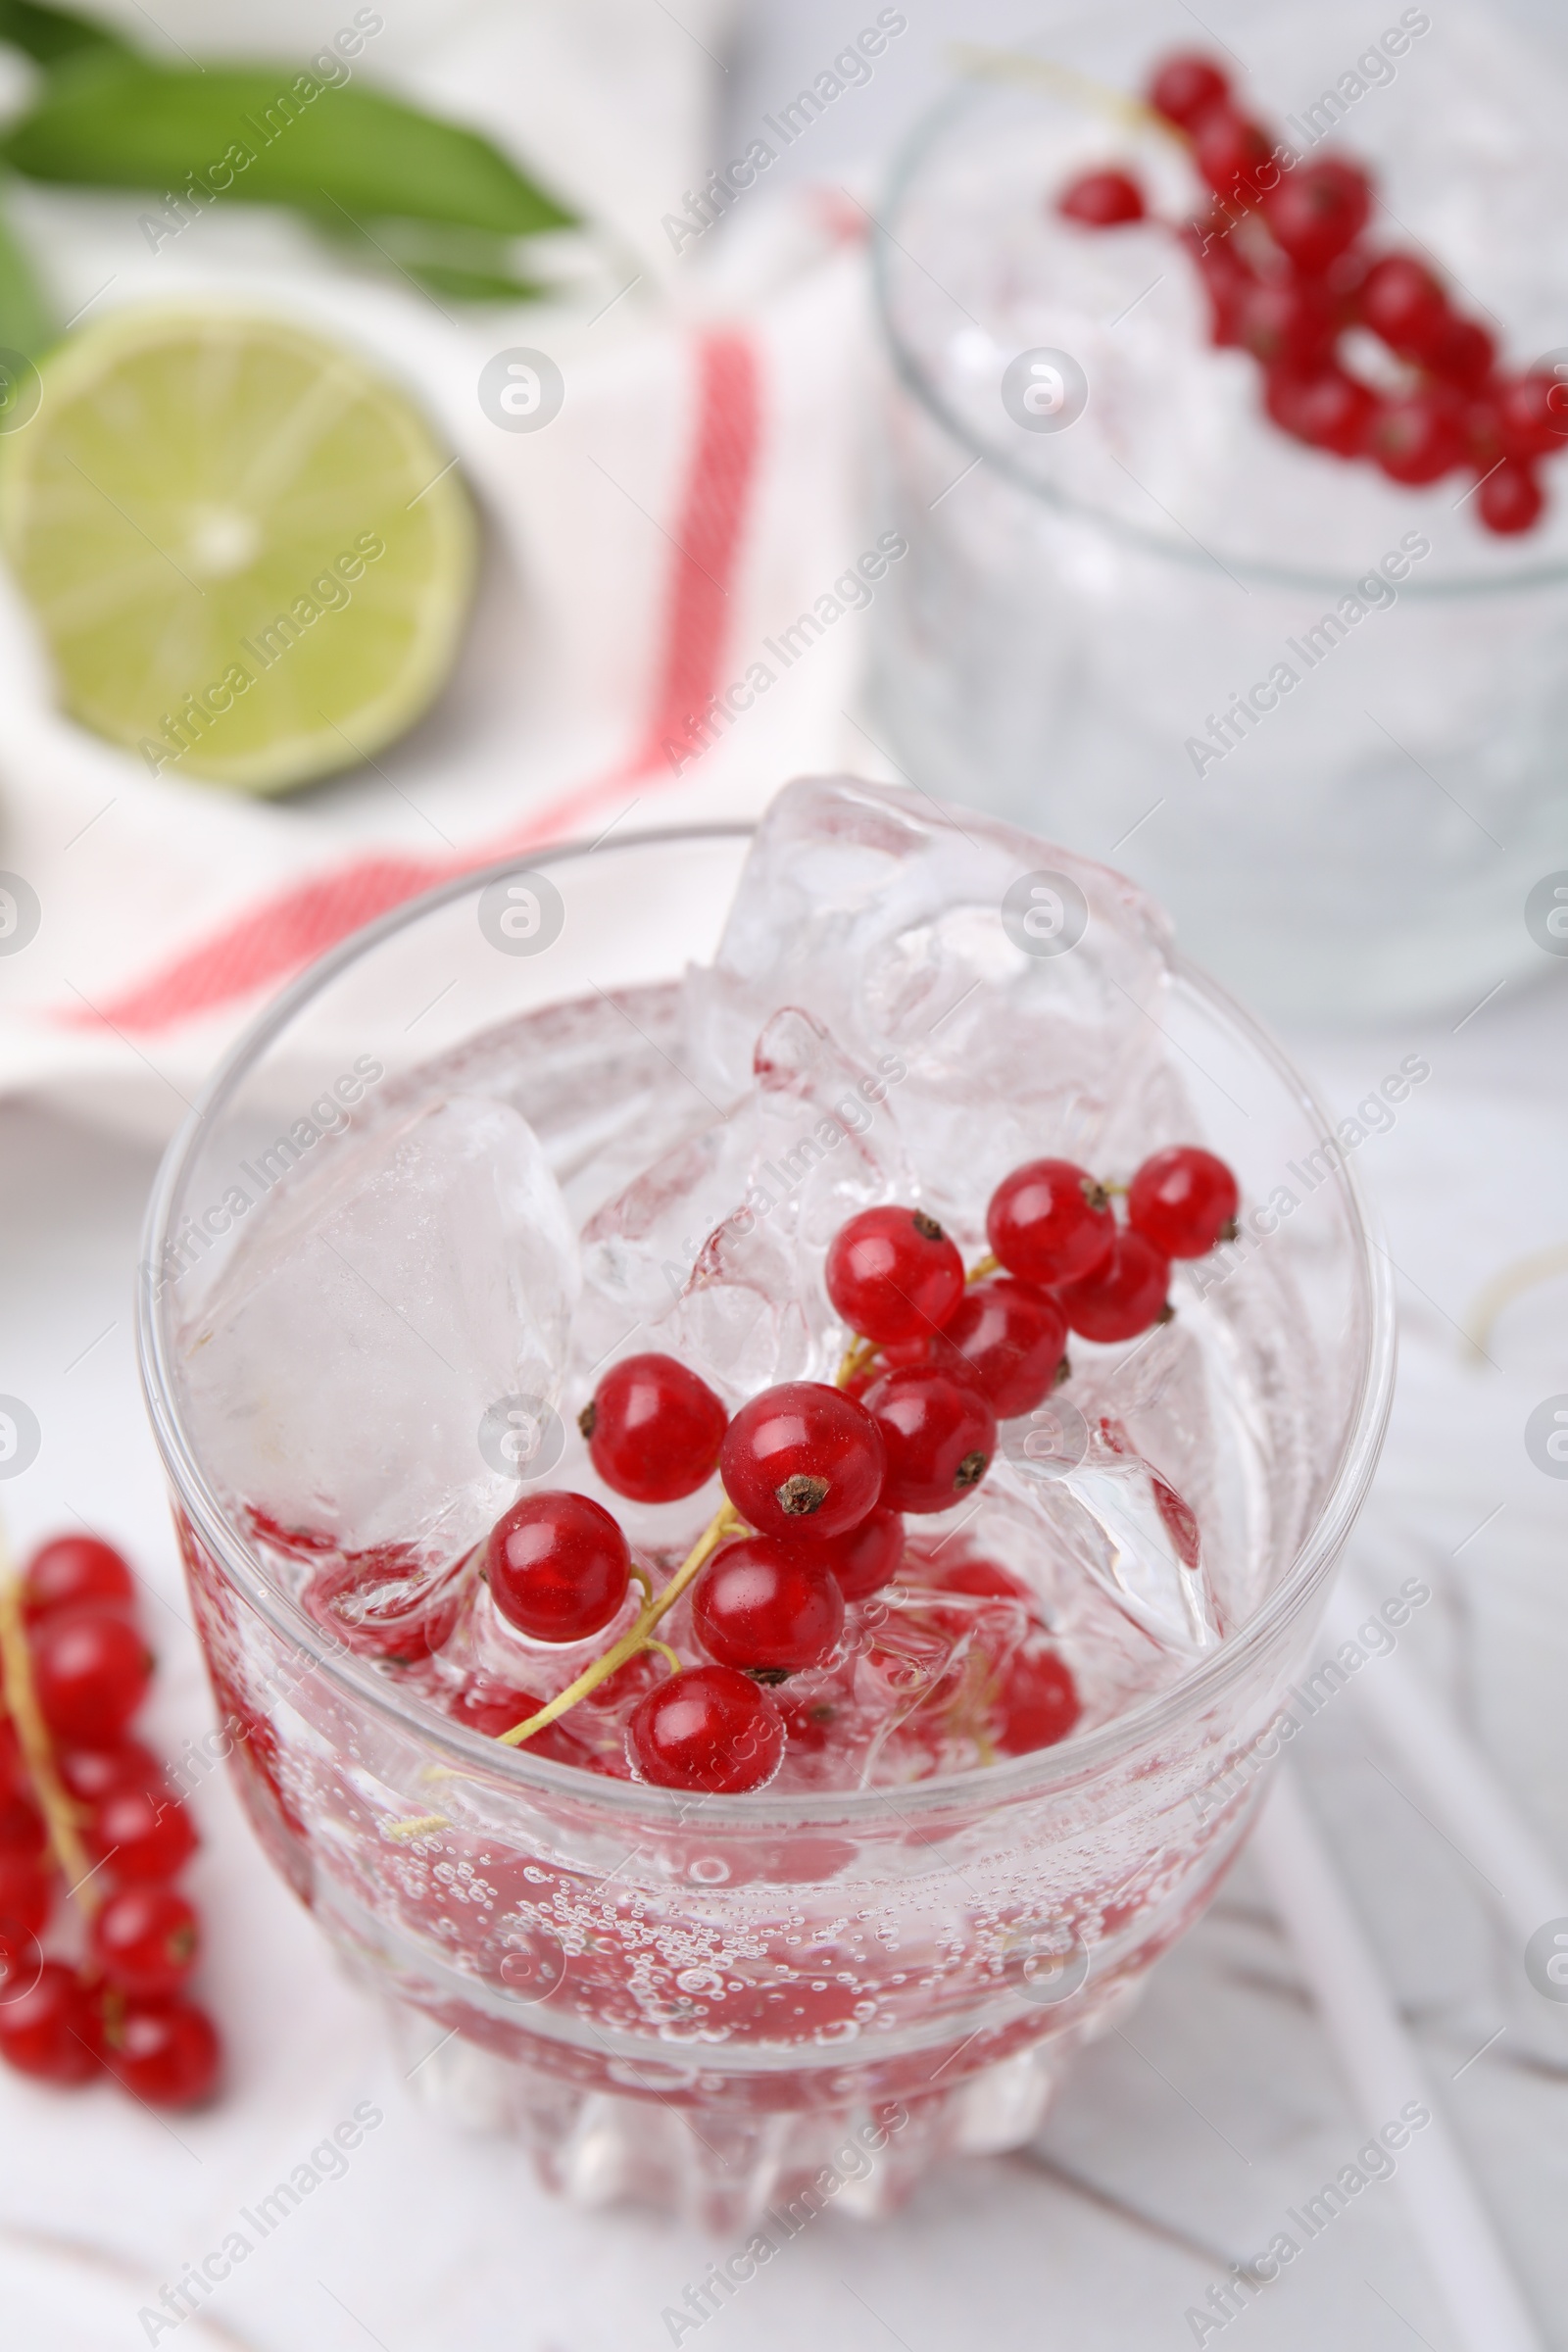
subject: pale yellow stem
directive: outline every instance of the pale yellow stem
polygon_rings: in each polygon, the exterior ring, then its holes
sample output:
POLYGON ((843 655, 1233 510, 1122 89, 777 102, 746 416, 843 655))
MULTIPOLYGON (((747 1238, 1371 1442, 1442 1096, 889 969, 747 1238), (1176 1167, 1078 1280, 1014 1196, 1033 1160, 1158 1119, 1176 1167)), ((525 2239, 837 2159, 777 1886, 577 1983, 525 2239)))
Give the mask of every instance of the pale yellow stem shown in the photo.
POLYGON ((14 1723, 31 1785, 45 1819, 51 1847, 74 1899, 89 1915, 99 1902, 99 1891, 92 1882, 93 1868, 78 1831, 76 1809, 56 1771, 51 1740, 36 1698, 23 1617, 23 1589, 21 1579, 8 1573, 8 1564, 0 1550, 0 1670, 3 1674, 5 1711, 14 1723))

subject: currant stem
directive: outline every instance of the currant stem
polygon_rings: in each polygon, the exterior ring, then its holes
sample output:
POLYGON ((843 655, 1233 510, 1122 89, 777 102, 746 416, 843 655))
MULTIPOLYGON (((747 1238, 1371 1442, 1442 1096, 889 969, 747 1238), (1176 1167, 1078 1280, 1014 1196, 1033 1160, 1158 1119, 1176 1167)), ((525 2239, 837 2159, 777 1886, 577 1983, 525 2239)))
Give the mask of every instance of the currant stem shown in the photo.
POLYGON ((4 1707, 14 1724, 32 1787, 44 1815, 50 1844, 71 1895, 89 1916, 99 1901, 98 1889, 91 1884, 93 1868, 77 1829, 75 1809, 55 1769, 52 1742, 37 1702, 23 1619, 23 1588, 21 1579, 7 1572, 7 1563, 0 1555, 0 1674, 3 1678, 4 1707))
POLYGON ((1003 1261, 994 1253, 988 1252, 968 1270, 965 1277, 966 1285, 974 1283, 986 1278, 1000 1269, 1003 1261))
POLYGON ((745 1525, 726 1498, 665 1588, 642 1609, 632 1627, 570 1684, 529 1719, 499 1736, 499 1744, 518 1745, 561 1717, 633 1656, 649 1645, 648 1634, 689 1587, 715 1548, 728 1535, 740 1531, 745 1525))

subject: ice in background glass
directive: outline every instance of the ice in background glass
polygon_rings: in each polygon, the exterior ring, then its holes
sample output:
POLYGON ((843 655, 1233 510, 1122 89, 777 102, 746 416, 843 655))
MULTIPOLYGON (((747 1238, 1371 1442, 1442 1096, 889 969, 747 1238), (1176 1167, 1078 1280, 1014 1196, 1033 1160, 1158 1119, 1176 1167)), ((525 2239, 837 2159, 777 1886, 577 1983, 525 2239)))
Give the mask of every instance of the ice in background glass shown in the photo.
MULTIPOLYGON (((1388 1292, 1324 1118, 1276 1050, 1218 990, 1173 956, 1157 913, 1115 876, 967 812, 951 820, 896 789, 799 785, 777 806, 727 933, 747 842, 733 829, 629 839, 474 877, 388 918, 311 972, 231 1054, 167 1162, 150 1214, 142 1300, 143 1367, 221 1719, 250 1815, 271 1858, 420 2047, 457 2033, 414 2077, 420 2088, 528 2138, 549 2180, 584 2199, 633 2194, 729 2226, 815 2177, 857 2130, 877 2160, 838 2202, 882 2211, 938 2156, 1017 2145, 1034 2131, 1066 2053, 1116 2016, 1152 1961, 1202 1908, 1247 1828, 1256 1788, 1225 1775, 1299 1665, 1382 1435, 1393 1354, 1388 1292), (472 1186, 466 1144, 449 1163, 441 1221, 411 1199, 402 1248, 379 1192, 374 1258, 351 1239, 340 1312, 359 1345, 382 1311, 384 1360, 349 1359, 335 1399, 331 1323, 270 1314, 246 1397, 192 1365, 244 1258, 270 1233, 309 1237, 401 1120, 453 1121, 514 1174, 534 1144, 484 1142, 484 1119, 522 1111, 578 1222, 671 1140, 744 1125, 754 1038, 779 1008, 780 977, 905 1065, 887 1119, 911 1147, 927 1197, 962 1231, 1023 1142, 1108 1166, 1180 1137, 1207 1142, 1238 1170, 1249 1223, 1243 1241, 1179 1283, 1177 1322, 1138 1349, 1082 1349, 1079 1369, 1156 1461, 1178 1450, 1233 1632, 1129 1691, 1123 1710, 1058 1747, 963 1775, 892 1787, 702 1798, 596 1777, 472 1736, 426 1703, 418 1685, 327 1638, 243 1525, 237 1498, 305 1396, 318 1445, 307 1462, 274 1444, 271 1476, 304 1479, 363 1536, 461 1553, 515 1493, 514 1464, 495 1450, 496 1408, 523 1392, 566 1409, 560 1338, 505 1312, 506 1283, 465 1287, 493 1234, 510 1269, 544 1229, 514 1188, 472 1186), (378 1451, 410 1396, 425 1397, 426 1452, 393 1451, 400 1524, 376 1527, 378 1451), (1084 918, 1040 939, 1018 926, 1044 873, 1084 918)), ((777 1375, 724 1315, 702 1346, 729 1350, 729 1395, 777 1375)), ((1068 1433, 1019 1477, 1065 1489, 1079 1458, 1068 1433)), ((650 1319, 689 1316, 697 1294, 677 1279, 650 1319)), ((812 1187, 842 1184, 826 1155, 804 1179, 798 1236, 812 1187)), ((549 1465, 549 1484, 580 1483, 570 1450, 549 1465)))
MULTIPOLYGON (((1543 466, 1549 511, 1534 531, 1500 541, 1478 526, 1468 474, 1416 490, 1288 440, 1262 415, 1260 368, 1245 351, 1212 348, 1198 269, 1168 231, 1148 221, 1099 232, 1056 218, 1054 201, 1079 171, 1130 165, 1167 219, 1200 210, 1196 180, 1178 147, 1023 74, 964 83, 912 140, 882 207, 875 255, 888 366, 883 452, 891 516, 910 546, 878 604, 878 695, 897 760, 915 782, 1121 863, 1171 907, 1185 946, 1228 982, 1280 1013, 1362 1016, 1474 1000, 1538 957, 1523 917, 1531 886, 1561 862, 1568 683, 1568 464, 1543 466), (1005 370, 1029 351, 1063 353, 1082 371, 1088 406, 1064 430, 1033 430, 1004 400, 1005 370)), ((1211 17, 1240 96, 1312 158, 1337 152, 1371 166, 1387 204, 1370 224, 1378 249, 1426 250, 1517 369, 1568 347, 1568 248, 1544 228, 1568 208, 1564 77, 1492 16, 1389 9, 1390 46, 1365 12, 1289 8, 1211 17)), ((1144 16, 1109 10, 1053 35, 1052 56, 1111 90, 1139 94, 1165 49, 1216 47, 1189 21, 1160 35, 1144 16)))

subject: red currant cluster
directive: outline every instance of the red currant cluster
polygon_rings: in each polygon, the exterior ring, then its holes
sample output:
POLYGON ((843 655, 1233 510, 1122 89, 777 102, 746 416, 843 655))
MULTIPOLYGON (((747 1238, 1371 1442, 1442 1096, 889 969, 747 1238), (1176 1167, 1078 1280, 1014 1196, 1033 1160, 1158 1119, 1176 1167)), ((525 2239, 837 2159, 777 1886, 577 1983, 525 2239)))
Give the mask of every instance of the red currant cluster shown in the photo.
MULTIPOLYGON (((590 1761, 560 1718, 632 1676, 648 1650, 662 1651, 675 1670, 637 1697, 625 1733, 630 1769, 653 1785, 720 1793, 760 1788, 780 1767, 787 1734, 809 1740, 812 1725, 772 1695, 787 1677, 825 1666, 841 1647, 847 1612, 892 1582, 907 1554, 906 1518, 947 1511, 986 1477, 1002 1420, 1031 1413, 1064 1375, 1068 1330, 1098 1343, 1125 1342, 1166 1317, 1171 1259, 1200 1256, 1235 1232, 1238 1187, 1223 1161, 1187 1146, 1145 1160, 1126 1189, 1126 1222, 1117 1222, 1110 1193, 1075 1163, 1044 1158, 1012 1171, 994 1192, 986 1220, 992 1253, 967 1272, 956 1245, 924 1211, 887 1205, 853 1216, 833 1240, 824 1265, 828 1298, 854 1336, 834 1383, 788 1382, 761 1392, 733 1414, 690 1368, 664 1353, 626 1357, 604 1377, 579 1420, 596 1472, 612 1492, 642 1504, 679 1501, 718 1474, 727 1499, 684 1562, 657 1595, 614 1516, 592 1498, 563 1490, 523 1497, 501 1518, 483 1547, 482 1570, 499 1615, 533 1642, 560 1644, 588 1641, 621 1618, 634 1583, 644 1596, 627 1631, 547 1703, 510 1687, 468 1685, 453 1711, 472 1727, 571 1762, 590 1761), (707 1662, 687 1667, 652 1631, 689 1591, 690 1635, 707 1662)), ((987 1693, 995 1747, 1021 1753, 1066 1736, 1079 1707, 1061 1658, 1037 1642, 1014 1656, 987 1693)), ((1018 1603, 1024 1589, 992 1562, 970 1561, 937 1579, 947 1592, 1018 1603)))
POLYGON ((63 1537, 45 1544, 0 1599, 4 1708, 0 1713, 0 2057, 20 2071, 59 2084, 78 2084, 105 2070, 136 2098, 155 2106, 189 2106, 212 2092, 220 2066, 219 2036, 206 2014, 181 1994, 198 1949, 198 1915, 173 1882, 196 1848, 196 1836, 184 1807, 168 1790, 159 1760, 127 1731, 149 1684, 153 1663, 134 1620, 134 1579, 122 1555, 94 1538, 63 1537), (50 1923, 61 1878, 85 1921, 85 1954, 78 1964, 42 1956, 39 1939, 50 1923))
MULTIPOLYGON (((1213 341, 1245 348, 1263 365, 1265 410, 1294 438, 1345 458, 1367 457, 1395 481, 1415 486, 1466 467, 1478 476, 1477 508, 1485 527, 1502 535, 1530 529, 1545 504, 1536 470, 1540 461, 1568 445, 1568 389, 1550 372, 1503 373, 1488 329, 1455 310, 1444 285, 1414 254, 1372 254, 1360 241, 1370 214, 1374 186, 1366 170, 1337 158, 1295 164, 1235 102, 1227 75, 1206 57, 1172 55, 1155 72, 1147 97, 1155 114, 1188 142, 1196 169, 1216 199, 1208 214, 1184 225, 1209 298, 1213 341), (1376 389, 1347 366, 1341 337, 1356 327, 1378 338, 1398 364, 1396 385, 1376 389)), ((1090 227, 1109 227, 1147 216, 1143 192, 1125 172, 1102 171, 1082 175, 1060 197, 1059 211, 1090 227)))

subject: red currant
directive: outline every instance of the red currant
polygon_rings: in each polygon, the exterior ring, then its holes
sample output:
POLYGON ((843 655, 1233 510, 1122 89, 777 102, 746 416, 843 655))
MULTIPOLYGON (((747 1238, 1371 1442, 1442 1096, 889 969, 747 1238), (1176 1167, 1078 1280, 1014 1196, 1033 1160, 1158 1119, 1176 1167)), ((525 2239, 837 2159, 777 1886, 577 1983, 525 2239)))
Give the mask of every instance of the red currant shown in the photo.
POLYGON ((857 1400, 821 1383, 783 1383, 754 1396, 732 1419, 720 1453, 721 1480, 735 1509, 761 1535, 824 1538, 842 1534, 865 1517, 879 1499, 885 1463, 881 1436, 865 1410, 857 1400))
POLYGON ((699 1490, 713 1475, 728 1417, 722 1401, 694 1372, 669 1354, 648 1353, 623 1358, 607 1373, 578 1421, 596 1470, 612 1491, 638 1502, 659 1503, 681 1498, 699 1490))
POLYGON ((1554 453, 1568 437, 1568 379, 1551 374, 1536 372, 1502 382, 1495 390, 1495 412, 1502 445, 1508 456, 1523 460, 1554 453))
POLYGON ((126 1609, 135 1599, 135 1579, 123 1557, 112 1547, 93 1537, 67 1535, 44 1544, 32 1557, 24 1580, 24 1612, 28 1625, 61 1609, 107 1604, 126 1609))
POLYGON ((1072 1731, 1081 1713, 1081 1703, 1071 1672, 1058 1653, 1041 1641, 1032 1641, 1013 1653, 1003 1670, 993 1704, 996 1745, 1004 1753, 1019 1755, 1056 1744, 1072 1731))
POLYGON ((1422 354, 1423 365, 1446 381, 1469 392, 1479 389, 1490 376, 1495 353, 1494 340, 1479 323, 1450 314, 1428 336, 1422 354))
POLYGON ((486 1544, 483 1569, 498 1610, 508 1622, 536 1641, 572 1643, 598 1633, 619 1613, 629 1588, 631 1560, 625 1537, 613 1516, 592 1499, 569 1492, 550 1492, 523 1497, 499 1520, 486 1544))
POLYGON ((1200 175, 1215 193, 1243 206, 1258 201, 1257 174, 1272 153, 1266 138, 1258 127, 1223 101, 1208 108, 1189 126, 1194 144, 1194 158, 1200 175))
POLYGON ((1128 1224, 1165 1258, 1192 1258, 1206 1254, 1221 1240, 1235 1240, 1239 1194, 1235 1178, 1223 1159, 1197 1147, 1173 1147, 1151 1155, 1137 1170, 1128 1191, 1128 1224))
POLYGON ((1265 381, 1265 407, 1273 421, 1295 438, 1347 459, 1362 454, 1377 405, 1371 390, 1333 363, 1304 369, 1285 361, 1268 369, 1265 381))
POLYGON ((32 1986, 0 2003, 0 2057, 17 2070, 62 2086, 84 2082, 98 2071, 90 2000, 74 1971, 58 1961, 44 1961, 32 1986))
POLYGON ((463 1582, 451 1572, 433 1576, 407 1544, 390 1544, 354 1552, 316 1571, 301 1593, 307 1613, 352 1652, 400 1664, 411 1664, 442 1648, 454 1631, 463 1601, 463 1582))
POLYGON ((1118 1234, 1108 1263, 1078 1283, 1062 1286, 1058 1294, 1071 1330, 1092 1341, 1106 1345, 1136 1337, 1160 1319, 1167 1302, 1169 1264, 1138 1232, 1130 1229, 1118 1234))
POLYGON ((878 1506, 845 1535, 819 1542, 808 1537, 799 1540, 800 1547, 831 1572, 847 1601, 861 1600, 887 1584, 899 1570, 905 1551, 905 1529, 900 1512, 878 1506))
POLYGON ((827 1661, 839 1642, 844 1626, 844 1595, 831 1571, 804 1544, 789 1544, 767 1537, 753 1537, 723 1545, 703 1570, 692 1592, 692 1624, 703 1646, 719 1664, 777 1678, 827 1661))
POLYGON ((158 1881, 174 1877, 194 1853, 198 1840, 186 1810, 175 1797, 145 1788, 127 1785, 108 1791, 94 1806, 88 1826, 88 1841, 95 1854, 103 1859, 110 1876, 117 1881, 158 1881))
MULTIPOLYGON (((529 1719, 547 1703, 542 1697, 481 1674, 471 1678, 448 1702, 451 1718, 486 1738, 495 1739, 529 1719)), ((525 1752, 563 1763, 583 1763, 583 1749, 568 1722, 560 1719, 530 1736, 525 1752)))
POLYGON ((955 1561, 952 1566, 939 1572, 940 1584, 944 1590, 979 1598, 1011 1600, 1027 1602, 1031 1596, 1028 1588, 1014 1574, 993 1560, 970 1557, 955 1561))
POLYGON ((1300 369, 1325 363, 1336 328, 1332 308, 1321 287, 1308 280, 1291 284, 1260 283, 1248 290, 1239 301, 1237 319, 1240 343, 1264 365, 1288 364, 1300 369))
POLYGON ((1128 174, 1115 169, 1086 172, 1072 182, 1058 200, 1057 210, 1065 217, 1092 227, 1108 227, 1144 219, 1146 208, 1141 188, 1128 174))
POLYGON ((1210 304, 1212 341, 1220 347, 1239 344, 1246 303, 1260 283, 1223 228, 1196 223, 1188 234, 1210 304))
POLYGON ((773 1777, 782 1761, 785 1732, 772 1696, 748 1676, 729 1667, 717 1665, 689 1669, 662 1682, 640 1702, 630 1720, 626 1737, 628 1758, 639 1778, 658 1786, 728 1794, 758 1789, 773 1777))
POLYGON ((996 1444, 996 1416, 989 1402, 977 1390, 930 1366, 898 1368, 884 1375, 867 1394, 866 1408, 880 1428, 888 1461, 883 1498, 891 1509, 921 1514, 949 1509, 981 1481, 989 1467, 996 1444))
POLYGON ((1370 213, 1371 193, 1367 174, 1357 167, 1335 159, 1327 159, 1288 172, 1262 198, 1261 210, 1274 240, 1305 273, 1318 277, 1351 245, 1364 226, 1370 213))
POLYGON ((1204 56, 1195 53, 1177 53, 1164 60, 1156 70, 1148 94, 1151 106, 1168 120, 1185 128, 1228 96, 1229 84, 1226 74, 1204 56))
POLYGON ((42 1855, 48 1845, 48 1836, 43 1817, 33 1799, 24 1790, 19 1789, 0 1803, 0 1855, 35 1860, 42 1855))
POLYGON ((1448 315, 1445 288, 1425 266, 1412 257, 1391 255, 1376 261, 1363 278, 1356 294, 1356 310, 1360 320, 1396 352, 1416 358, 1441 330, 1448 315))
POLYGON ((1409 486, 1432 482, 1463 463, 1466 455, 1466 435, 1451 399, 1435 387, 1379 404, 1369 431, 1368 446, 1376 462, 1390 477, 1409 486))
POLYGON ((136 1629, 124 1614, 107 1610, 72 1610, 47 1617, 37 1626, 30 1642, 35 1696, 48 1728, 59 1740, 79 1744, 112 1745, 139 1706, 151 1676, 153 1660, 136 1629))
POLYGON ((964 1378, 984 1395, 1000 1420, 1031 1412, 1054 1388, 1062 1365, 1067 1327, 1058 1303, 1049 1293, 1009 1278, 983 1281, 969 1288, 946 1323, 934 1359, 940 1367, 964 1378))
POLYGON ((100 2002, 99 2044, 107 2070, 132 2095, 153 2107, 187 2108, 205 2101, 215 2090, 221 2062, 220 2042, 214 2025, 202 2009, 183 1999, 124 1998, 111 1990, 100 2002))
POLYGON ((89 1938, 93 1955, 110 1981, 131 1991, 156 1995, 174 1990, 193 1967, 200 1942, 197 1914, 186 1898, 165 1884, 134 1884, 111 1894, 93 1917, 89 1938))
POLYGON ((987 1211, 987 1231, 993 1252, 1010 1272, 1027 1282, 1048 1286, 1088 1275, 1107 1258, 1115 1238, 1115 1223, 1105 1193, 1084 1169, 1065 1160, 1046 1158, 1023 1165, 1006 1176, 994 1192, 987 1211))
POLYGON ((0 1855, 0 1935, 39 1935, 47 1923, 53 1900, 53 1882, 40 1861, 29 1857, 0 1855))
POLYGON ((827 1290, 834 1306, 852 1330, 881 1345, 920 1340, 943 1322, 964 1290, 964 1268, 957 1249, 936 1221, 918 1210, 884 1205, 858 1213, 840 1229, 828 1250, 824 1271, 827 1290))
POLYGON ((61 1747, 55 1753, 56 1772, 70 1794, 83 1804, 93 1804, 111 1790, 126 1787, 157 1788, 165 1783, 164 1766, 142 1742, 128 1739, 111 1747, 61 1747))
POLYGON ((1493 532, 1505 535, 1529 530, 1538 519, 1544 505, 1544 494, 1529 466, 1506 459, 1486 476, 1476 497, 1482 523, 1493 532))

